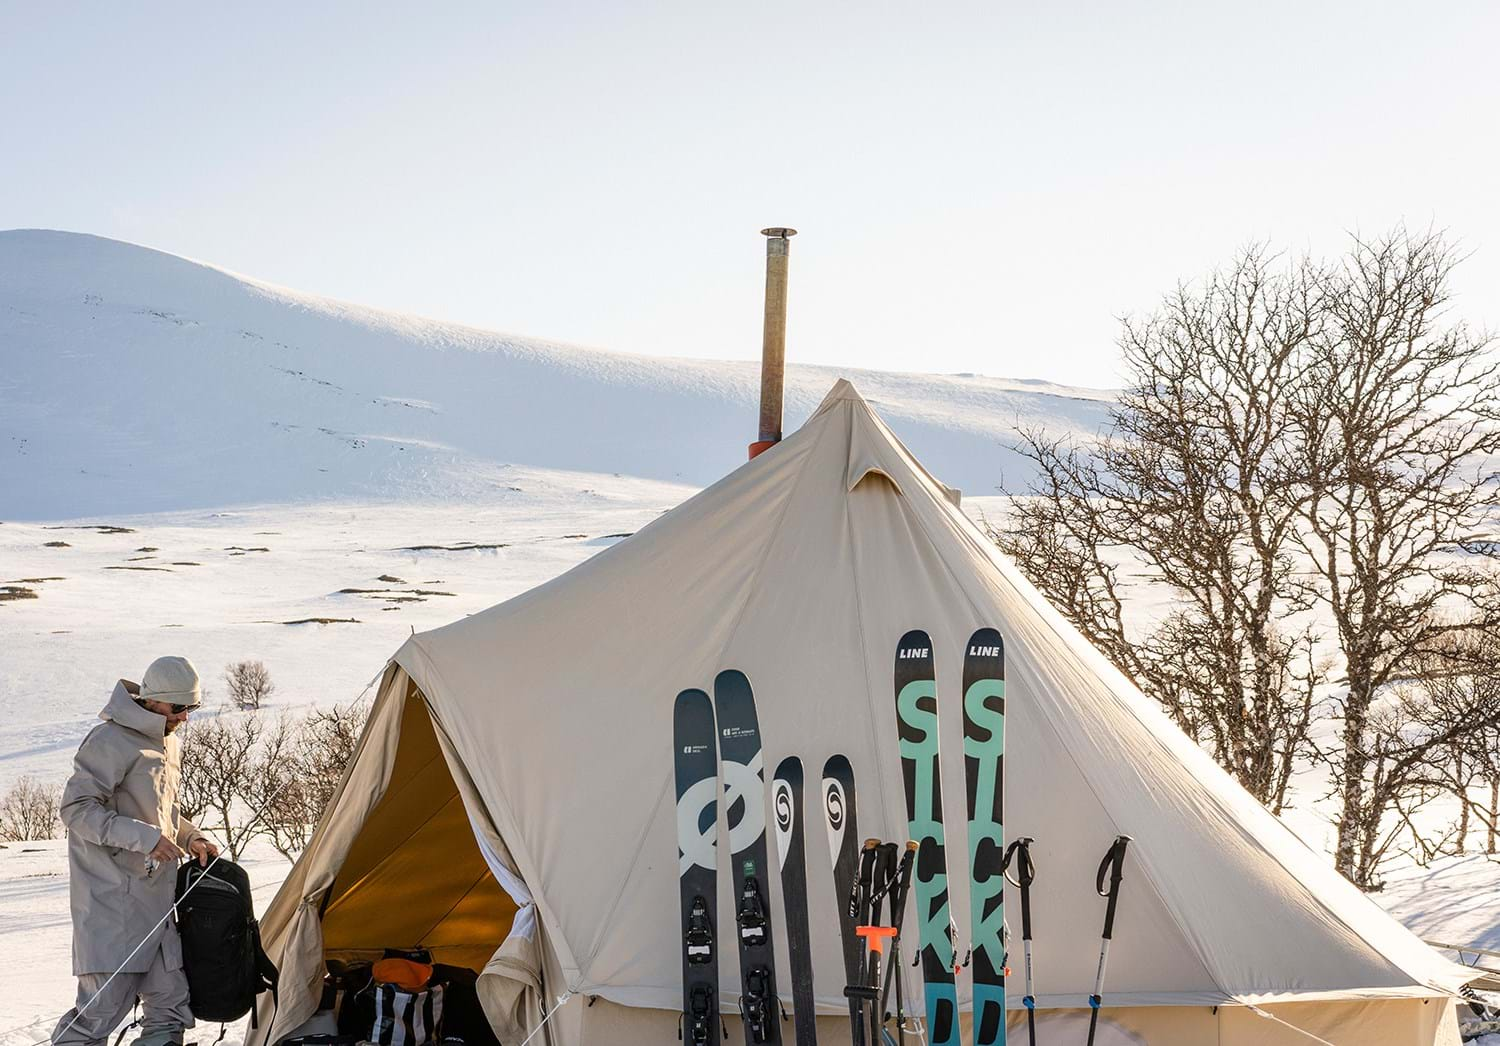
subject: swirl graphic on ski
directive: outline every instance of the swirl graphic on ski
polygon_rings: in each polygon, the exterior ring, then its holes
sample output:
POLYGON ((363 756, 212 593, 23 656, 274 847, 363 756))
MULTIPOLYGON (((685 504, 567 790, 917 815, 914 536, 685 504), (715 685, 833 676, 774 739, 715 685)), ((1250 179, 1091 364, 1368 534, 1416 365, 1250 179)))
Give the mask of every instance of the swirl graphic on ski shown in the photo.
MULTIPOLYGON (((836 908, 838 912, 845 969, 845 984, 855 984, 859 976, 862 943, 856 932, 856 919, 849 909, 848 899, 852 891, 857 871, 859 843, 853 769, 847 757, 840 754, 828 758, 823 769, 822 792, 829 853, 832 868, 836 908)), ((860 1009, 857 1001, 851 999, 849 1005, 855 1046, 863 1046, 864 1024, 859 1019, 860 1009)))
POLYGON ((930 1046, 959 1046, 955 980, 942 805, 935 667, 931 640, 924 631, 910 631, 899 640, 895 657, 894 678, 898 733, 910 839, 918 843, 914 884, 919 949, 923 978, 930 1046))
POLYGON ((772 784, 773 808, 778 860, 781 875, 783 907, 787 926, 789 963, 792 980, 793 1014, 797 1046, 816 1046, 816 1016, 806 880, 803 814, 803 769, 799 757, 789 756, 777 765, 772 784))

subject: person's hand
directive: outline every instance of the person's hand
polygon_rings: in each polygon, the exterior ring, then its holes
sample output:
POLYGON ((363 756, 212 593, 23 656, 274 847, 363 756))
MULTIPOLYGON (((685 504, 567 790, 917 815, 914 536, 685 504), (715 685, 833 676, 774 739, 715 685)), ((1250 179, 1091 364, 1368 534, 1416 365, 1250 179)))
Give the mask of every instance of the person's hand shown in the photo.
POLYGON ((197 858, 201 866, 206 867, 209 860, 218 856, 219 848, 212 842, 205 838, 199 837, 191 841, 188 848, 192 855, 197 858))
POLYGON ((184 852, 166 835, 162 835, 149 855, 151 859, 163 863, 177 860, 184 856, 184 852))

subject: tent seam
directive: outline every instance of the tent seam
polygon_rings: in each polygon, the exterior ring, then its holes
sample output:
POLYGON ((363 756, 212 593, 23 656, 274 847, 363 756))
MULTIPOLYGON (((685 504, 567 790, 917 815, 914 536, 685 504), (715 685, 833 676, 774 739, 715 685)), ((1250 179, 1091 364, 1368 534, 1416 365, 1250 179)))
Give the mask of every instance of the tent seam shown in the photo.
MULTIPOLYGON (((484 870, 457 899, 453 904, 438 917, 436 921, 431 924, 423 935, 425 937, 435 931, 442 923, 449 916, 457 909, 459 905, 477 889, 486 877, 493 877, 487 865, 484 870)), ((458 795, 460 802, 462 802, 462 796, 458 795)), ((420 940, 416 943, 421 944, 420 940)))
MULTIPOLYGON (((865 703, 868 714, 868 732, 872 752, 879 753, 881 747, 878 736, 873 683, 870 676, 868 638, 864 623, 864 599, 858 576, 857 550, 850 503, 851 489, 845 489, 843 493, 845 527, 850 549, 849 562, 850 574, 855 592, 856 612, 856 628, 859 639, 862 666, 865 682, 865 703)), ((885 781, 886 775, 877 771, 875 776, 883 810, 889 820, 892 804, 885 781)), ((849 424, 846 431, 846 470, 848 457, 852 452, 854 415, 851 409, 848 418, 849 424)), ((906 824, 903 796, 897 811, 897 824, 906 824)))
MULTIPOLYGON (((337 908, 341 901, 384 866, 395 853, 412 839, 447 807, 449 802, 445 802, 416 825, 378 861, 343 891, 338 900, 331 901, 324 914, 337 908)), ((434 759, 442 757, 440 751, 437 756, 424 762, 412 776, 415 777, 432 765, 434 759)), ((382 794, 381 800, 371 809, 371 813, 391 794, 388 787, 382 794)), ((337 886, 337 873, 329 887, 337 886)), ((340 870, 347 861, 347 854, 344 862, 340 864, 340 870)))

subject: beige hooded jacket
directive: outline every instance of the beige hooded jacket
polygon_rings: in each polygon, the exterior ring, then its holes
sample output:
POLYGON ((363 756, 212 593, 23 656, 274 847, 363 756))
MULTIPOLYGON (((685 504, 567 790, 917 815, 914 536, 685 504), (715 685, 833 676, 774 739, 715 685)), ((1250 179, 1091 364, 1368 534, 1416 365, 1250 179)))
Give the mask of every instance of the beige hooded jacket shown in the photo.
POLYGON ((181 967, 181 945, 171 919, 158 926, 172 906, 177 866, 172 861, 151 867, 146 859, 164 833, 184 849, 203 833, 178 811, 180 740, 165 733, 166 719, 136 704, 137 684, 121 679, 100 716, 103 721, 88 734, 75 756, 73 773, 64 789, 60 813, 68 832, 71 913, 73 922, 73 965, 75 975, 111 972, 122 965, 125 972, 146 972, 160 941, 168 970, 181 967))

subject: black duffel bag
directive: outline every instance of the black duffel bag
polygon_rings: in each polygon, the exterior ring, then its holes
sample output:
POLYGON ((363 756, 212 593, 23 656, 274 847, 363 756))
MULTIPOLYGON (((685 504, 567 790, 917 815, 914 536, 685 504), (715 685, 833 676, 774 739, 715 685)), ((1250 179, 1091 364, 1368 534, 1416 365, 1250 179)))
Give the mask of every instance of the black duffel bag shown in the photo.
POLYGON ((501 1046, 480 1004, 476 986, 478 974, 468 968, 436 963, 432 982, 444 985, 444 1008, 443 1033, 445 1040, 462 1040, 465 1046, 501 1046))

